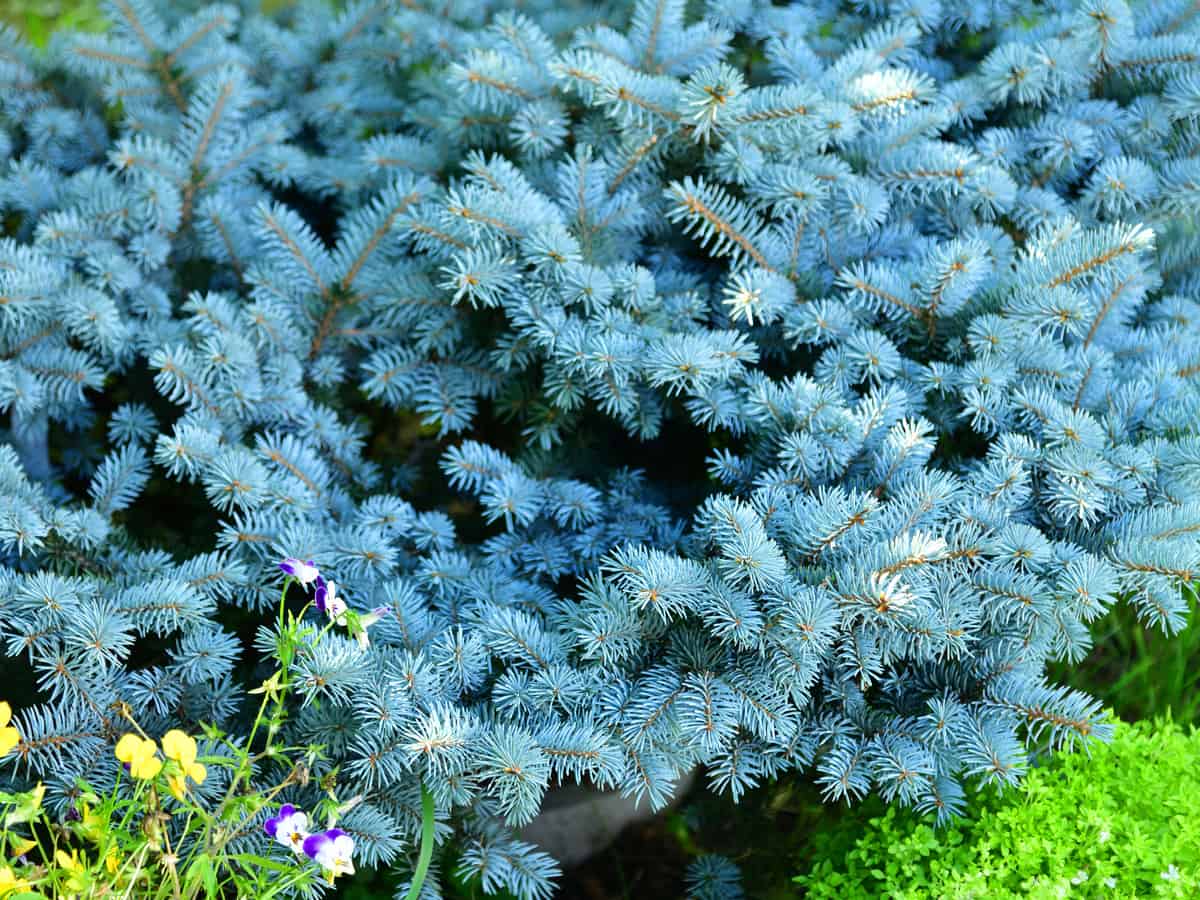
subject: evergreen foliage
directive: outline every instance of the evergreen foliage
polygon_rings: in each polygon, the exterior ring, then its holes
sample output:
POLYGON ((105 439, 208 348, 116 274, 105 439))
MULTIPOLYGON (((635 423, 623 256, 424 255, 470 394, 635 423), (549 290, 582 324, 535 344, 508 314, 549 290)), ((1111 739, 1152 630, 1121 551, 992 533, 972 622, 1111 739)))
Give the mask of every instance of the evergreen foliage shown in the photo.
MULTIPOLYGON (((1168 634, 1186 623, 1182 589, 1200 565, 1200 239, 1192 219, 1200 201, 1200 15, 1177 0, 1021 4, 681 2, 496 4, 356 1, 338 13, 313 2, 271 19, 233 5, 111 0, 106 34, 58 34, 43 55, 4 30, 0 85, 0 408, 9 428, 0 455, 0 627, 12 666, 31 666, 43 701, 22 713, 13 780, 45 779, 49 805, 69 806, 76 774, 110 775, 119 703, 157 732, 203 720, 234 730, 247 712, 230 609, 259 616, 258 648, 274 645, 267 617, 283 556, 315 560, 359 612, 388 606, 367 647, 333 636, 297 660, 304 707, 282 726, 293 745, 322 744, 309 792, 329 777, 363 800, 343 819, 365 864, 413 866, 423 783, 436 797, 440 840, 459 835, 462 872, 527 898, 549 896, 557 864, 516 835, 553 782, 575 778, 659 805, 693 766, 731 798, 784 771, 810 767, 831 802, 872 793, 941 818, 964 811, 964 784, 1016 785, 1032 749, 1072 747, 1112 732, 1093 699, 1047 680, 1048 660, 1079 661, 1090 649, 1089 625, 1119 601, 1168 634), (409 471, 378 454, 381 433, 409 414, 440 438, 444 483, 475 505, 477 524, 414 506, 409 471), (209 506, 214 530, 198 553, 173 553, 145 523, 153 487, 209 506), (604 448, 668 441, 677 456, 707 453, 708 486, 579 450, 582 433, 604 448)), ((710 894, 730 879, 715 861, 693 874, 710 894)))

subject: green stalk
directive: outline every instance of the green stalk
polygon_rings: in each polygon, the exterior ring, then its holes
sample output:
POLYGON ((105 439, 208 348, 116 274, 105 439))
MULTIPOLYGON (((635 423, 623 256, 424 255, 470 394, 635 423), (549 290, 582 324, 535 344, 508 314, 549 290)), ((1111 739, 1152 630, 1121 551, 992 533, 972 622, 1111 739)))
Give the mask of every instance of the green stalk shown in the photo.
POLYGON ((434 797, 422 783, 422 833, 421 846, 417 864, 409 891, 405 900, 417 900, 421 892, 423 885, 431 860, 434 841, 435 814, 434 797))

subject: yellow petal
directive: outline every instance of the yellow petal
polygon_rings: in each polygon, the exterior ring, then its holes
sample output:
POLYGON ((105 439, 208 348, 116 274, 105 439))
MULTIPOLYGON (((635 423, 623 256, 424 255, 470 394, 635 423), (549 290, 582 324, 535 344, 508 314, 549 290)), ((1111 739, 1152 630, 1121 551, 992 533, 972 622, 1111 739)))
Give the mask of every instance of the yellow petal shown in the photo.
POLYGON ((16 728, 10 727, 0 727, 0 756, 6 755, 15 747, 20 743, 20 736, 16 728))
POLYGON ((162 769, 163 763, 156 755, 157 749, 156 743, 151 740, 145 740, 138 747, 130 764, 133 777, 146 780, 155 778, 162 769))
POLYGON ((195 760, 197 752, 197 745, 195 740, 180 730, 174 729, 167 732, 162 739, 163 750, 166 756, 181 763, 182 768, 186 770, 195 760))
POLYGON ((4 896, 8 893, 26 889, 30 886, 29 882, 22 878, 17 877, 9 866, 0 867, 0 896, 4 896))
POLYGON ((202 784, 205 780, 207 772, 206 768, 203 764, 197 763, 193 763, 188 769, 186 773, 196 784, 202 784))
POLYGON ((123 736, 118 742, 115 749, 116 758, 120 761, 126 763, 131 763, 137 750, 142 745, 142 738, 135 734, 129 733, 123 736))
POLYGON ((55 861, 61 868, 71 872, 76 871, 80 866, 78 859, 73 852, 70 856, 62 850, 55 851, 55 861))
POLYGON ((156 742, 150 739, 144 739, 138 745, 134 751, 133 756, 134 762, 138 759, 152 756, 156 754, 158 749, 156 742))
POLYGON ((9 847, 10 856, 17 857, 24 855, 37 846, 37 841, 30 839, 11 839, 9 847))
POLYGON ((0 728, 7 726, 11 720, 12 714, 12 710, 10 704, 6 701, 0 701, 0 728))
POLYGON ((185 779, 180 776, 168 776, 166 780, 170 792, 178 801, 183 801, 186 786, 185 779))

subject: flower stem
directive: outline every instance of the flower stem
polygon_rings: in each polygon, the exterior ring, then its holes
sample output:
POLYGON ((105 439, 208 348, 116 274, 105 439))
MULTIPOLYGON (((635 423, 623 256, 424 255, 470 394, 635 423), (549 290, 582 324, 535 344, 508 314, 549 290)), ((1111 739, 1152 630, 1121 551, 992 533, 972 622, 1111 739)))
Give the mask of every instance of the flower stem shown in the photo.
POLYGON ((422 841, 417 864, 406 900, 417 900, 421 892, 423 885, 431 860, 434 841, 435 813, 434 797, 422 783, 422 841))

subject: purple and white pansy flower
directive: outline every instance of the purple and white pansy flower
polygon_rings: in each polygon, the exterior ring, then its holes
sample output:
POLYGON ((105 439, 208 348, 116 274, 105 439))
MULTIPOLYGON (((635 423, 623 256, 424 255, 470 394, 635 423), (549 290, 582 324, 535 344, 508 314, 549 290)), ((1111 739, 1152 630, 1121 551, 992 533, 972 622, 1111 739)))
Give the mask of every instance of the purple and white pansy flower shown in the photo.
POLYGON ((338 593, 338 583, 321 575, 311 561, 304 563, 294 558, 289 558, 280 563, 280 568, 297 578, 302 584, 315 583, 313 605, 334 624, 346 628, 365 651, 370 643, 367 630, 391 610, 386 606, 379 606, 366 613, 360 613, 350 610, 345 598, 338 593))
POLYGON ((280 844, 298 854, 303 852, 305 841, 310 837, 307 815, 290 804, 285 804, 280 807, 278 815, 267 820, 264 824, 264 830, 280 844))
POLYGON ((292 557, 287 557, 279 563, 280 569, 286 574, 294 578, 302 585, 306 587, 315 582, 319 582, 321 578, 319 571, 312 560, 305 561, 292 557))
POLYGON ((355 847, 353 838, 341 829, 332 828, 321 833, 310 835, 303 843, 303 852, 318 863, 325 870, 331 881, 342 874, 354 874, 355 870, 352 859, 355 847))
POLYGON ((344 598, 337 595, 337 582, 322 579, 318 585, 315 595, 315 604, 319 611, 323 612, 338 625, 345 626, 346 622, 346 613, 348 608, 344 598))

